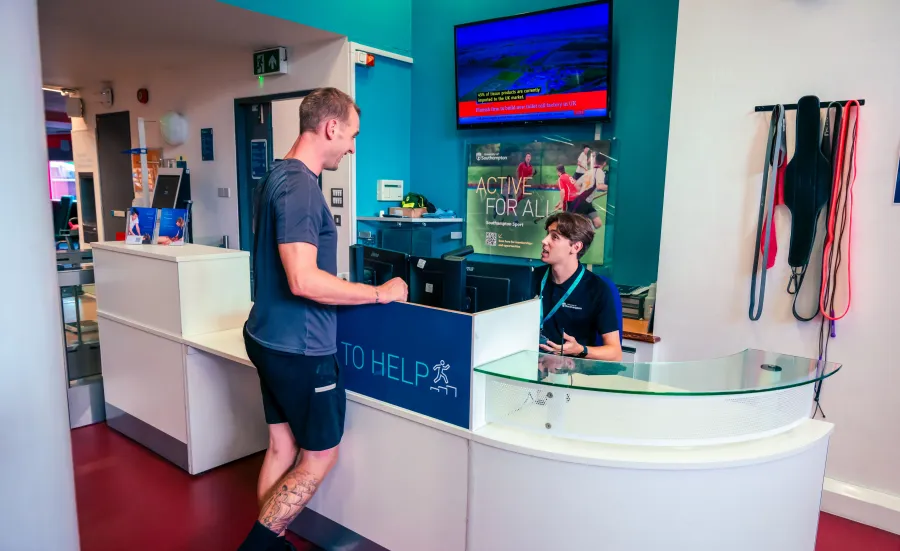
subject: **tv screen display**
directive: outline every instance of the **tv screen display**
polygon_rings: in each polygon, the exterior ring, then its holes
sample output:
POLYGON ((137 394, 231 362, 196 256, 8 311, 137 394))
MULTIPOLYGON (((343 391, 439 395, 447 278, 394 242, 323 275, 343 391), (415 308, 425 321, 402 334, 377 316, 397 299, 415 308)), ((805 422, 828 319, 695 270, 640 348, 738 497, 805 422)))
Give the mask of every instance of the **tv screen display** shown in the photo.
POLYGON ((604 121, 609 119, 609 70, 611 31, 611 5, 609 0, 604 0, 505 18, 455 26, 457 108, 458 126, 462 128, 486 125, 519 124, 572 121, 604 121))

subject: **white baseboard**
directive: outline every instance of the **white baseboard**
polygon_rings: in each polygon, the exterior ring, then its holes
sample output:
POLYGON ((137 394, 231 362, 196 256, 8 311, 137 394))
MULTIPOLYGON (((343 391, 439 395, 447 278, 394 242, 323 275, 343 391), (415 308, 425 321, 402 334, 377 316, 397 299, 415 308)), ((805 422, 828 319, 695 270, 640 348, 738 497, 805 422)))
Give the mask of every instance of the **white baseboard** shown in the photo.
POLYGON ((900 535, 900 497, 825 477, 821 507, 822 511, 900 535))

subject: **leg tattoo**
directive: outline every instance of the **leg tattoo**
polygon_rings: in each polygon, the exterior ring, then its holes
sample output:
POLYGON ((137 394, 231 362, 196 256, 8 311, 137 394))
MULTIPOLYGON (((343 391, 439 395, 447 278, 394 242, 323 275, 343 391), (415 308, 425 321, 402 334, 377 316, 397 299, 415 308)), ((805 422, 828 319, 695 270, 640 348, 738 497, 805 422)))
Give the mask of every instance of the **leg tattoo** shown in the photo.
POLYGON ((278 484, 274 492, 266 501, 260 514, 259 522, 277 534, 282 532, 299 513, 312 497, 320 483, 320 479, 304 469, 299 468, 289 472, 278 484))

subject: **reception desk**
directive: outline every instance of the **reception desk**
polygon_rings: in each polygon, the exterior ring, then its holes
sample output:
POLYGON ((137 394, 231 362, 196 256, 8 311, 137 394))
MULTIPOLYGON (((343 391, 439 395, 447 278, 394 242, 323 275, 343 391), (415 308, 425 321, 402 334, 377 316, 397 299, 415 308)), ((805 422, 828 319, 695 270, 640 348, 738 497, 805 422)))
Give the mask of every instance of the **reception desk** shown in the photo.
MULTIPOLYGON (((395 551, 519 551, 526 549, 641 551, 688 549, 695 551, 813 551, 831 423, 810 419, 814 385, 840 367, 758 350, 710 361, 661 364, 598 362, 542 355, 537 353, 539 305, 535 300, 472 315, 409 304, 390 304, 338 309, 338 358, 348 392, 345 434, 339 462, 291 529, 323 548, 384 549, 395 551)), ((204 331, 164 329, 114 308, 115 280, 130 280, 128 264, 146 256, 124 247, 94 249, 105 369, 115 373, 106 392, 108 407, 121 411, 128 422, 110 425, 156 450, 147 426, 182 443, 186 455, 166 456, 193 474, 265 448, 266 434, 256 375, 244 349, 241 328, 250 304, 239 291, 249 284, 245 255, 226 250, 218 260, 151 258, 182 281, 181 270, 194 262, 235 263, 227 272, 244 270, 229 284, 213 263, 201 269, 222 296, 220 312, 203 322, 204 331)), ((202 294, 205 288, 178 285, 178 292, 158 304, 173 319, 185 320, 183 289, 202 294)), ((146 255, 170 254, 147 248, 146 255)))

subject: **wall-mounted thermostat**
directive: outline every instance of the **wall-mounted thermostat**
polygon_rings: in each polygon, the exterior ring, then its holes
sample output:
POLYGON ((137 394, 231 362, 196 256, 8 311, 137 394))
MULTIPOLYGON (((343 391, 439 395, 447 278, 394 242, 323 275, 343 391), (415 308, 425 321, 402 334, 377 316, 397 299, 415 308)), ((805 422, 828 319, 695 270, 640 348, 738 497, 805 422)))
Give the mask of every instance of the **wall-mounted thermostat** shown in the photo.
POLYGON ((401 180, 377 180, 377 201, 402 201, 404 194, 404 182, 401 180))

